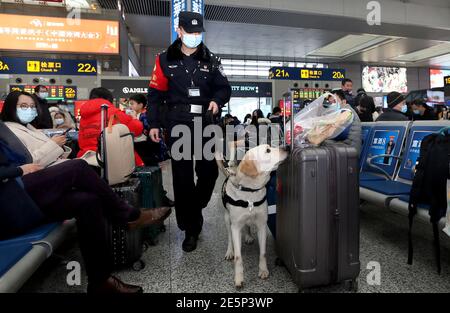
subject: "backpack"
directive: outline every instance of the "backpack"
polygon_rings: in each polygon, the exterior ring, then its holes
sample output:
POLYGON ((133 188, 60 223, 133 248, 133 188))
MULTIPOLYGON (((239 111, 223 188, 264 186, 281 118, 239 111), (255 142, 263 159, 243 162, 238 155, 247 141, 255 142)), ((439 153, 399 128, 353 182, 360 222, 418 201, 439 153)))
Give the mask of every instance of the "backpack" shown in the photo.
POLYGON ((98 163, 104 171, 104 175, 103 176, 110 185, 116 185, 127 181, 133 173, 135 169, 134 140, 134 135, 131 133, 126 125, 118 123, 113 125, 114 121, 120 122, 119 121, 116 115, 111 116, 107 127, 101 131, 98 140, 97 159, 98 163))
POLYGON ((439 235, 438 225, 441 218, 446 216, 447 206, 447 180, 450 179, 449 155, 450 149, 450 138, 449 127, 438 133, 431 134, 425 137, 422 142, 415 175, 413 181, 408 209, 409 209, 409 227, 408 238, 409 242, 408 253, 408 264, 412 264, 413 253, 412 236, 412 227, 414 216, 416 215, 418 204, 424 204, 429 206, 430 221, 433 229, 435 255, 437 265, 438 273, 441 272, 439 235))

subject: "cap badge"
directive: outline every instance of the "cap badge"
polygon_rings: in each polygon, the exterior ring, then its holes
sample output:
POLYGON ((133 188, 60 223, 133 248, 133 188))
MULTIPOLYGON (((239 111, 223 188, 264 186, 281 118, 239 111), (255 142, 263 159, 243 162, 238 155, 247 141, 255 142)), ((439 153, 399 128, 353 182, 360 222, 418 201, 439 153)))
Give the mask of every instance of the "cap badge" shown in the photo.
POLYGON ((198 21, 195 19, 192 20, 192 25, 198 25, 198 21))

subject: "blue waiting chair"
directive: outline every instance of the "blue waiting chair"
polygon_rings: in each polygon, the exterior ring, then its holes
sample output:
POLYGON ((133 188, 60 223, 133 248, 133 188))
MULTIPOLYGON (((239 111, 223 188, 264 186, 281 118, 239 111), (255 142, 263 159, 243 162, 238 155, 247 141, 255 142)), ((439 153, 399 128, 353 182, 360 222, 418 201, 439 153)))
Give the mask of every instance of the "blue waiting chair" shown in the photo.
POLYGON ((0 241, 0 293, 9 293, 18 291, 22 286, 40 266, 66 238, 68 233, 74 228, 74 219, 63 223, 54 223, 41 226, 24 235, 6 240, 0 241))

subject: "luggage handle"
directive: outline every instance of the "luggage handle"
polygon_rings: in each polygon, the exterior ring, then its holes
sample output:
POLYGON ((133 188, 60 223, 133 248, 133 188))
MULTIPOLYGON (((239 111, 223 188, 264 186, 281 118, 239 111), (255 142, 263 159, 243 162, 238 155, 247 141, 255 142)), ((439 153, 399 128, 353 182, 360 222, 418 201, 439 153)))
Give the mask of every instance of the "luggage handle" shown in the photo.
MULTIPOLYGON (((287 149, 291 151, 295 150, 294 149, 294 135, 293 137, 294 131, 294 106, 293 102, 294 98, 294 92, 292 89, 290 92, 290 100, 291 98, 290 105, 290 114, 291 112, 290 119, 290 132, 291 142, 289 146, 287 143, 287 131, 284 132, 284 144, 287 149)), ((287 97, 283 97, 284 106, 283 115, 283 123, 286 129, 286 122, 287 102, 287 97)))
POLYGON ((100 153, 100 157, 102 161, 101 172, 101 177, 105 180, 107 181, 108 173, 107 175, 106 156, 106 143, 105 139, 104 132, 106 126, 108 107, 109 109, 108 104, 102 104, 101 107, 101 122, 100 143, 101 149, 100 153))

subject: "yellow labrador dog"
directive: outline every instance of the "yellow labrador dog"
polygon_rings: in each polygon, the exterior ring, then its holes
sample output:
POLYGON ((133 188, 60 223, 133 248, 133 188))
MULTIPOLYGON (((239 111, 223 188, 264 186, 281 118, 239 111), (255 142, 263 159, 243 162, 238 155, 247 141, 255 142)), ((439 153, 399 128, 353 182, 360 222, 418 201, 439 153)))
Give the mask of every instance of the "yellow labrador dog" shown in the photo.
POLYGON ((248 151, 237 168, 225 169, 219 159, 217 160, 219 166, 224 172, 227 177, 222 190, 222 197, 225 208, 225 221, 228 233, 228 246, 225 257, 226 260, 234 260, 235 274, 235 286, 238 288, 242 287, 244 278, 243 271, 243 262, 241 254, 242 230, 245 229, 245 239, 246 243, 252 243, 253 239, 250 232, 250 224, 256 225, 257 230, 257 234, 260 251, 259 260, 259 278, 266 279, 269 275, 266 259, 266 228, 268 209, 266 198, 266 185, 270 179, 270 173, 278 168, 279 164, 287 158, 287 152, 280 148, 273 148, 268 145, 260 145, 248 151))

